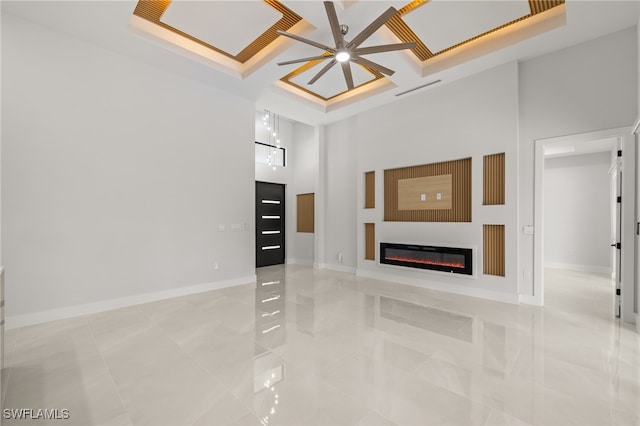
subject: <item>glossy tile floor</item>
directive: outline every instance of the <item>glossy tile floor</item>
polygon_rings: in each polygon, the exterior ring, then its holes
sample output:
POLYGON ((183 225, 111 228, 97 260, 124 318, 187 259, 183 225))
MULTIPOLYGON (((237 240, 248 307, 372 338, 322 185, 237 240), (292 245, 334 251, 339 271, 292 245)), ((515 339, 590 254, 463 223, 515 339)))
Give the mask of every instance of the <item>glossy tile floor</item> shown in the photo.
MULTIPOLYGON (((69 409, 70 419, 49 421, 58 425, 277 425, 336 425, 447 424, 470 425, 585 425, 640 424, 640 336, 630 327, 612 319, 612 285, 605 277, 573 272, 547 270, 547 307, 516 306, 356 277, 346 274, 292 266, 261 268, 258 283, 8 331, 6 338, 5 408, 69 409)), ((4 424, 41 424, 45 421, 3 420, 4 424)))

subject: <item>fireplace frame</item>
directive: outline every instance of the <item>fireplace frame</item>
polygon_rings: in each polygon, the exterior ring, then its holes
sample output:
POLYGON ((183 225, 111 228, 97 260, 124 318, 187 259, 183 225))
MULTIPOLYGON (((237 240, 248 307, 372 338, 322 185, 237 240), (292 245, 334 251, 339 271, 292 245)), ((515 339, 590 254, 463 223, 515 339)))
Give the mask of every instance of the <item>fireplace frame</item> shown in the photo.
POLYGON ((378 265, 385 267, 399 268, 406 271, 410 270, 425 271, 429 273, 441 274, 458 278, 470 278, 477 279, 476 268, 476 247, 459 245, 427 245, 423 243, 393 242, 382 242, 378 241, 378 265), (405 250, 414 250, 430 252, 440 249, 445 249, 448 253, 453 254, 463 255, 465 267, 454 271, 450 266, 445 266, 429 264, 413 263, 394 260, 384 260, 384 253, 386 248, 405 250))

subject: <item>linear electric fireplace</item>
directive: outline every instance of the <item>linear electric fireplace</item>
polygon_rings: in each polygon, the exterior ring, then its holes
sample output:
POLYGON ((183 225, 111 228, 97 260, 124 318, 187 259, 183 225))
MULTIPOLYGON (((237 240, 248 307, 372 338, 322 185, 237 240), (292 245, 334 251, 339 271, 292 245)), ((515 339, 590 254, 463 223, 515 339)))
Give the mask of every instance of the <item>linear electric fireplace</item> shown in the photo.
POLYGON ((432 270, 467 275, 473 275, 473 249, 452 247, 430 246, 408 244, 388 243, 380 243, 380 263, 385 264, 432 270))

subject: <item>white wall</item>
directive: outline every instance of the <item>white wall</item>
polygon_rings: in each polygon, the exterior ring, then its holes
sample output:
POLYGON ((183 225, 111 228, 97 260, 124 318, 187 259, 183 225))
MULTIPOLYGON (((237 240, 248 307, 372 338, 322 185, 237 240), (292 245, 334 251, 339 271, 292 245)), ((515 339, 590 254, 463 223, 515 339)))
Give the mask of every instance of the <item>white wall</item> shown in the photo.
POLYGON ((609 170, 611 166, 611 152, 596 153, 545 159, 544 184, 544 252, 545 266, 550 267, 607 273, 611 272, 611 194, 609 170))
POLYGON ((518 79, 517 63, 510 63, 485 72, 404 98, 395 103, 360 114, 357 121, 357 161, 358 253, 358 274, 379 277, 388 277, 398 281, 450 291, 513 302, 517 301, 516 274, 516 184, 518 79), (429 223, 383 222, 384 205, 383 174, 385 169, 448 161, 472 157, 472 223, 429 223), (477 280, 418 270, 403 270, 380 266, 376 262, 364 260, 364 224, 368 222, 375 223, 377 241, 403 241, 437 245, 475 246, 477 257, 477 280), (482 172, 483 156, 503 152, 506 156, 506 206, 482 206, 482 172), (483 275, 483 224, 506 224, 506 277, 483 275), (363 209, 364 173, 371 170, 376 172, 376 209, 363 209))
POLYGON ((355 166, 357 159, 356 152, 357 134, 357 119, 353 117, 325 127, 325 148, 328 161, 325 172, 326 182, 326 211, 325 248, 325 266, 333 269, 349 271, 355 271, 357 263, 357 223, 356 219, 357 213, 356 199, 357 201, 356 179, 357 175, 355 166), (338 257, 340 252, 343 258, 338 257))
POLYGON ((8 321, 16 325, 145 299, 144 295, 159 297, 254 280, 254 106, 245 100, 143 64, 123 56, 9 16, 2 15, 2 123, 2 238, 8 321), (230 224, 247 224, 241 231, 230 232, 230 224), (228 232, 218 232, 218 225, 225 224, 228 232), (221 268, 213 270, 214 260, 221 268))
MULTIPOLYGON (((637 91, 638 77, 637 45, 636 27, 523 62, 520 66, 519 79, 520 83, 519 174, 519 227, 534 224, 534 140, 628 126, 633 123, 638 113, 637 91)), ((533 267, 533 236, 520 235, 518 247, 521 272, 517 274, 520 280, 520 294, 533 295, 532 271, 533 267)))

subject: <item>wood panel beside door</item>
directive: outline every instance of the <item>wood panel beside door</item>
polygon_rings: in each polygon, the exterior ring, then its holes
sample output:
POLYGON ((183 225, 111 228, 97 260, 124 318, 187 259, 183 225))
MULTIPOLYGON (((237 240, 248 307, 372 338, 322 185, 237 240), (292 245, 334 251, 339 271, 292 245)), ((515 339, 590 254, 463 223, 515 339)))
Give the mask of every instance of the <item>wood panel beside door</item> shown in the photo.
POLYGON ((314 215, 315 205, 315 198, 314 193, 309 193, 305 194, 297 194, 297 232, 302 233, 314 233, 315 225, 314 215))

